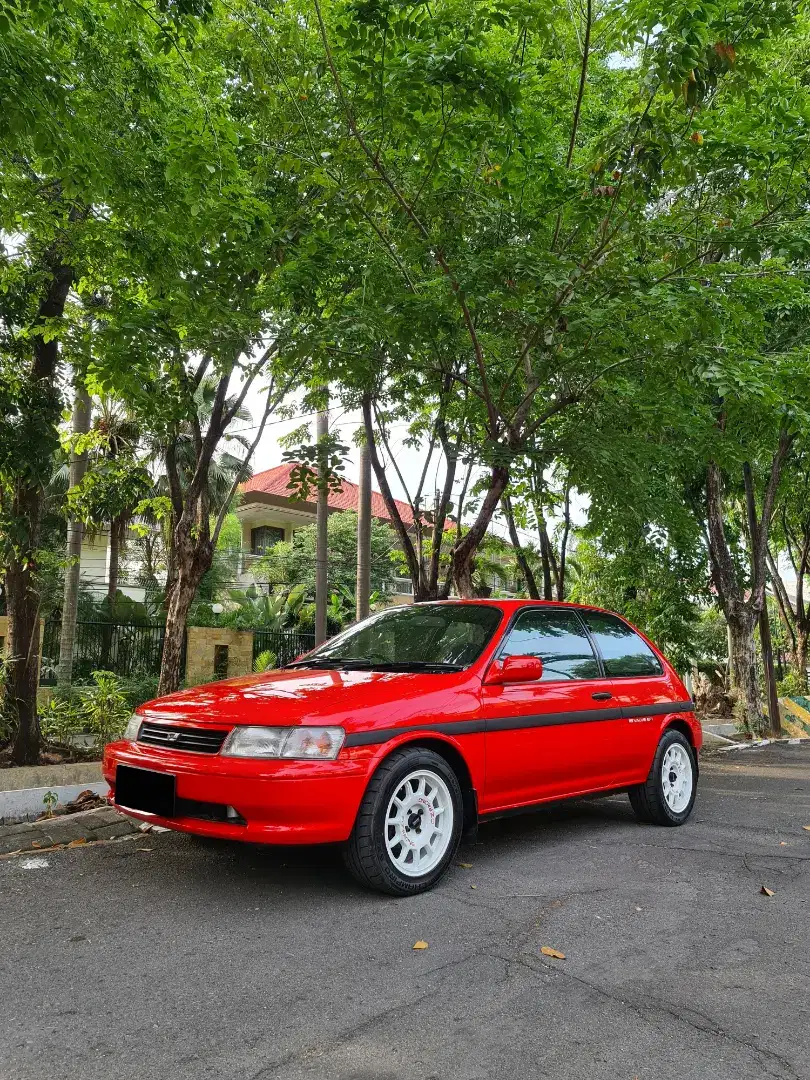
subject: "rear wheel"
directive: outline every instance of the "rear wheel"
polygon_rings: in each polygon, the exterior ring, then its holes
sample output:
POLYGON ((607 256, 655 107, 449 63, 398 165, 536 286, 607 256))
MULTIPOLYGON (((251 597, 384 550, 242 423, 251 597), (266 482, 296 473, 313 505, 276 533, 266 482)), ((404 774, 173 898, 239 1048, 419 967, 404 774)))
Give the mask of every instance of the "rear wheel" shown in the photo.
POLYGON ((694 751, 685 736, 678 730, 668 729, 659 742, 647 781, 630 789, 628 793, 632 807, 639 820, 665 826, 679 826, 687 820, 693 808, 697 787, 697 772, 694 751))
POLYGON ((425 748, 413 747, 395 751, 381 765, 370 781, 345 851, 345 861, 352 874, 365 886, 394 895, 413 895, 431 888, 444 873, 457 848, 462 828, 462 795, 457 775, 441 756, 425 748))

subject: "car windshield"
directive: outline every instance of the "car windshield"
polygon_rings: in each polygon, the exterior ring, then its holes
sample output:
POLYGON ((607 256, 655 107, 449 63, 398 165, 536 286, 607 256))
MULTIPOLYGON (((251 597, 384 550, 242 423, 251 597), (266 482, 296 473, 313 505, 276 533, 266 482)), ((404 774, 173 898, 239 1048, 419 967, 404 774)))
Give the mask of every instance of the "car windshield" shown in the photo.
POLYGON ((340 668, 397 671, 459 671, 473 663, 479 657, 500 623, 502 613, 496 606, 442 603, 438 604, 423 604, 385 610, 354 626, 288 667, 340 668))

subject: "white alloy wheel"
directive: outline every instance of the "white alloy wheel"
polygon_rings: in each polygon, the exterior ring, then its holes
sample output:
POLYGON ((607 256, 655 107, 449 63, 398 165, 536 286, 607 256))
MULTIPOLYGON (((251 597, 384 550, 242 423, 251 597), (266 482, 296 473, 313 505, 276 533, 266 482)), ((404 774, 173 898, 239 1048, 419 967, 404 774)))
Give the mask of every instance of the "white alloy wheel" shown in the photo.
POLYGON ((676 814, 680 814, 688 806, 692 796, 693 784, 693 773, 692 764, 686 749, 678 743, 672 743, 666 750, 663 759, 661 769, 661 779, 664 798, 669 809, 676 814))
POLYGON ((389 802, 385 819, 385 842, 389 858, 396 869, 406 877, 419 877, 428 873, 442 860, 454 835, 454 805, 448 786, 439 774, 427 769, 418 769, 408 774, 397 787, 389 802))

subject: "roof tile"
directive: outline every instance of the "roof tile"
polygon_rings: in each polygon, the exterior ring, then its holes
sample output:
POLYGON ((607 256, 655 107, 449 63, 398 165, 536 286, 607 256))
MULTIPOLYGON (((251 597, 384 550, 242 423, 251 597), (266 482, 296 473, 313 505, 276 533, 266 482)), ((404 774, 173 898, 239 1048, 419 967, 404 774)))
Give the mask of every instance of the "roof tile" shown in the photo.
MULTIPOLYGON (((274 468, 257 473, 239 487, 245 495, 252 491, 265 493, 291 499, 290 478, 295 463, 285 463, 274 468)), ((359 503, 359 489, 357 485, 343 477, 340 491, 329 491, 328 504, 331 509, 357 512, 359 503)), ((372 514, 375 518, 386 521, 392 521, 382 496, 377 490, 372 490, 371 504, 372 514)), ((409 525, 413 524, 413 514, 409 505, 401 500, 395 500, 404 524, 409 525)))

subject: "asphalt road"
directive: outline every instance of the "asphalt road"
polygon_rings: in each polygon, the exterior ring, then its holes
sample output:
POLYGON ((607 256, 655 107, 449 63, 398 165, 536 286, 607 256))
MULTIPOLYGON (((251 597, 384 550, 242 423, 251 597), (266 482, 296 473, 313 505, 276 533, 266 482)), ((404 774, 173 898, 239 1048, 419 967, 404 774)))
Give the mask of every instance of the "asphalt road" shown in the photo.
POLYGON ((486 826, 477 845, 464 849, 444 885, 414 900, 394 900, 363 892, 346 877, 335 852, 325 849, 285 851, 208 844, 171 834, 47 854, 46 868, 25 870, 23 858, 0 861, 0 1072, 1 1080, 260 1080, 517 1080, 571 1078, 626 1080, 810 1077, 810 831, 810 745, 742 751, 706 761, 692 822, 680 830, 636 825, 624 798, 577 804, 486 826), (542 956, 544 944, 565 952, 565 961, 542 956), (420 938, 430 943, 427 951, 412 951, 420 938))

